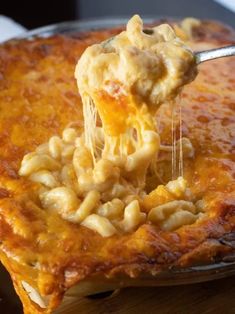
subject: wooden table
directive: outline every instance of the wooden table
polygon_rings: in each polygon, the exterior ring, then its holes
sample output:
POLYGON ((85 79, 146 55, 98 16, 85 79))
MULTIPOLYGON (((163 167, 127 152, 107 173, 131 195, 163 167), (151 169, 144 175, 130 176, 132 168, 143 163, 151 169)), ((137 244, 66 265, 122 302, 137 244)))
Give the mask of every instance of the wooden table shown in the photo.
POLYGON ((81 298, 76 300, 67 298, 61 308, 55 312, 58 314, 111 314, 146 314, 213 314, 235 314, 235 277, 231 277, 226 279, 222 279, 211 282, 190 285, 170 287, 146 288, 131 288, 122 290, 119 294, 107 299, 101 299, 91 300, 87 298, 81 298))

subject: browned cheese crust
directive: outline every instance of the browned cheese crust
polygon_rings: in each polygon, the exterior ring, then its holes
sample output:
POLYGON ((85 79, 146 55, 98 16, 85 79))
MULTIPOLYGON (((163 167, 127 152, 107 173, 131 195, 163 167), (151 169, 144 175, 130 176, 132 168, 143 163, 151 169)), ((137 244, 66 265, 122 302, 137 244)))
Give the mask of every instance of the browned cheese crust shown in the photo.
MULTIPOLYGON (((24 303, 25 313, 47 313, 59 303, 61 297, 68 288, 95 275, 116 278, 123 276, 137 277, 144 274, 151 274, 157 282, 157 273, 172 267, 186 267, 194 265, 213 263, 223 260, 234 251, 235 231, 235 57, 208 62, 199 66, 199 74, 195 81, 184 89, 181 97, 183 125, 183 136, 190 138, 195 150, 195 156, 184 163, 184 175, 196 199, 203 199, 206 205, 207 218, 189 226, 184 226, 173 232, 162 231, 150 223, 142 225, 133 233, 105 238, 83 226, 70 223, 55 214, 49 214, 41 208, 35 192, 39 185, 17 175, 22 157, 55 134, 60 134, 67 125, 73 122, 82 128, 82 106, 74 77, 74 69, 79 57, 87 46, 105 39, 121 31, 117 29, 95 32, 88 32, 72 36, 57 36, 27 40, 11 41, 0 46, 0 259, 10 273, 18 293, 24 303), (21 284, 22 279, 37 288, 42 296, 53 295, 48 310, 41 309, 28 298, 21 284)), ((190 44, 194 50, 201 50, 235 43, 235 32, 219 23, 206 21, 193 30, 193 39, 190 44)), ((171 117, 167 105, 161 108, 160 131, 163 143, 171 144, 171 117)), ((162 168, 167 181, 169 177, 171 164, 164 162, 162 168)))

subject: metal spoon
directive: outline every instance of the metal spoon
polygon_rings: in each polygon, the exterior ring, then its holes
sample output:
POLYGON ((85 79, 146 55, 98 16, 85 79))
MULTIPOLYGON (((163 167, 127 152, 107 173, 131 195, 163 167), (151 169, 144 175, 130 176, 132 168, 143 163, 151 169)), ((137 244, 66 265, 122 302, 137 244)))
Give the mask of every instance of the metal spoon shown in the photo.
MULTIPOLYGON (((223 57, 234 56, 235 56, 235 45, 230 45, 232 46, 228 46, 214 49, 204 51, 196 52, 195 55, 196 59, 196 63, 199 64, 205 61, 211 60, 223 57)), ((110 43, 114 38, 116 36, 114 36, 102 42, 102 43, 104 47, 110 43)), ((144 29, 144 33, 149 34, 153 31, 152 30, 144 29)))
POLYGON ((205 51, 197 52, 195 53, 196 61, 197 64, 202 63, 202 62, 218 58, 231 56, 235 56, 235 45, 231 45, 226 47, 218 48, 205 51))

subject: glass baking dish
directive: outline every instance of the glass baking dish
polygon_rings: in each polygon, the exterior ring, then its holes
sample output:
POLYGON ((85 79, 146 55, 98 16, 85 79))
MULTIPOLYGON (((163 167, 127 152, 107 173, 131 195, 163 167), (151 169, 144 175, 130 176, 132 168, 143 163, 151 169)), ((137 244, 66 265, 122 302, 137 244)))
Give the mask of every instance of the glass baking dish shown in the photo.
MULTIPOLYGON (((144 277, 135 282, 131 278, 125 279, 121 282, 115 281, 110 281, 96 286, 94 293, 102 292, 119 288, 134 286, 167 286, 196 283, 208 281, 225 277, 235 275, 235 253, 225 260, 219 261, 217 263, 181 269, 175 269, 173 268, 158 274, 154 279, 144 277)), ((78 21, 64 22, 39 28, 29 31, 11 40, 31 39, 37 37, 47 37, 58 34, 67 35, 77 34, 86 31, 103 29, 125 25, 128 19, 129 18, 103 18, 101 19, 94 19, 82 21, 78 21)), ((16 308, 21 308, 12 291, 12 286, 6 275, 5 271, 0 266, 0 277, 4 279, 4 297, 8 300, 11 305, 8 310, 6 303, 5 313, 9 314, 14 313, 16 308), (9 310, 15 302, 14 310, 9 310)), ((92 294, 91 286, 88 281, 79 283, 79 285, 72 288, 65 294, 71 297, 92 294)), ((154 16, 150 16, 143 19, 145 23, 163 22, 166 20, 177 20, 180 18, 170 18, 154 16)), ((234 235, 231 239, 231 244, 235 249, 235 232, 234 235)), ((1 295, 1 285, 0 287, 0 297, 1 295)))

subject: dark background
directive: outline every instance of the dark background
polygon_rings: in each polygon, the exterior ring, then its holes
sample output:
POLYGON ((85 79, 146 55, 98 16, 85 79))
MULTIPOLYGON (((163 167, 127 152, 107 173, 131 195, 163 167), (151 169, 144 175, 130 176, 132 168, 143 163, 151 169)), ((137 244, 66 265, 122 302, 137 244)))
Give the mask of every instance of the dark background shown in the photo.
POLYGON ((63 21, 109 16, 130 16, 136 13, 141 15, 164 16, 177 16, 175 17, 192 16, 202 18, 207 18, 220 20, 234 27, 235 27, 235 14, 212 0, 117 0, 44 0, 1 0, 0 5, 0 14, 6 15, 14 19, 29 29, 45 25, 63 21))

